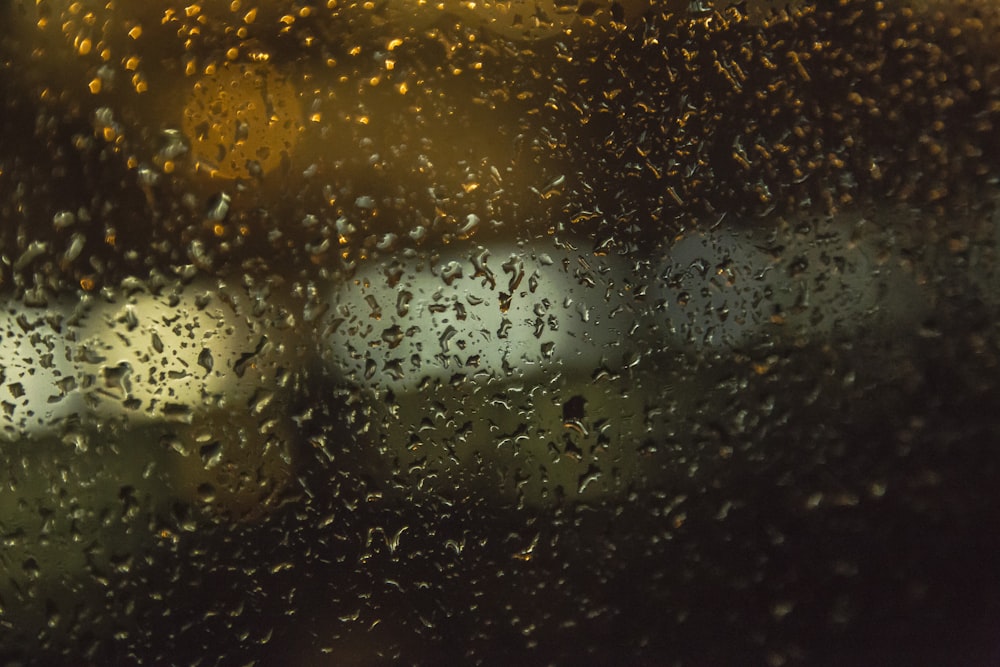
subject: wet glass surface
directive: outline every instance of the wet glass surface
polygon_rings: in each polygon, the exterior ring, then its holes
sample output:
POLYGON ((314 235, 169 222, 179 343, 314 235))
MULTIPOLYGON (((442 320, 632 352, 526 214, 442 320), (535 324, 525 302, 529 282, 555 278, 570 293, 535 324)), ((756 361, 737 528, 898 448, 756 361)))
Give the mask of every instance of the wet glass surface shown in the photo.
POLYGON ((344 664, 991 665, 1000 660, 998 330, 996 249, 1000 231, 1000 5, 990 0, 887 2, 450 2, 132 2, 0 0, 0 657, 4 664, 340 665, 344 664))

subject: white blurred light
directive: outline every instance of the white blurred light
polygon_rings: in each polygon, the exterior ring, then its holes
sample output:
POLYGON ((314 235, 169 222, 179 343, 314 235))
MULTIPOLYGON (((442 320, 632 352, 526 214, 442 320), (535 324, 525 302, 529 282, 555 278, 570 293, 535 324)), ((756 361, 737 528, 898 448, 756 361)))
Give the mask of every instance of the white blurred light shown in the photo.
POLYGON ((60 324, 66 316, 66 309, 33 309, 14 304, 4 304, 0 309, 0 410, 0 438, 16 439, 20 434, 47 431, 57 427, 60 421, 82 409, 83 403, 78 387, 76 368, 70 358, 70 348, 60 324))
POLYGON ((237 286, 198 284, 179 292, 155 296, 147 293, 96 306, 80 329, 81 370, 94 384, 90 394, 97 399, 96 411, 100 414, 125 415, 131 420, 174 418, 188 421, 192 412, 222 408, 245 409, 256 394, 272 388, 279 364, 276 355, 278 330, 253 312, 252 304, 237 286))
POLYGON ((219 409, 252 411, 257 404, 270 400, 283 370, 284 332, 239 289, 221 285, 196 284, 180 291, 158 295, 143 293, 87 306, 77 304, 75 315, 68 306, 34 310, 11 302, 0 311, 0 354, 4 358, 0 403, 0 432, 3 438, 40 437, 61 432, 67 418, 124 420, 132 425, 161 420, 191 422, 197 414, 219 409))
POLYGON ((860 220, 837 219, 809 224, 795 230, 784 224, 747 229, 726 228, 690 234, 669 247, 655 273, 654 292, 667 335, 659 344, 671 345, 671 339, 689 347, 741 347, 771 337, 795 337, 811 340, 850 336, 871 327, 886 327, 914 321, 924 307, 915 279, 904 269, 898 255, 886 254, 880 247, 871 224, 860 220))
POLYGON ((445 382, 458 375, 480 380, 487 378, 521 380, 564 369, 595 368, 603 363, 621 364, 624 348, 622 344, 634 320, 622 265, 615 260, 546 244, 533 247, 503 244, 465 256, 455 252, 432 260, 421 258, 387 260, 363 267, 353 279, 334 290, 332 323, 328 343, 334 365, 357 384, 400 392, 415 392, 424 381, 445 382))

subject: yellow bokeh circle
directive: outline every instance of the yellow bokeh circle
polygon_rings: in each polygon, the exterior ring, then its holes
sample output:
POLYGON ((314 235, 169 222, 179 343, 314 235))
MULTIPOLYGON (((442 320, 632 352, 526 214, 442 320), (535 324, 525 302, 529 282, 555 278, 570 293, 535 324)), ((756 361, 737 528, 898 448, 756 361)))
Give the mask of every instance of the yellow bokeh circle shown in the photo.
POLYGON ((216 178, 241 179, 262 176, 275 169, 290 157, 301 130, 301 106, 294 85, 267 65, 227 64, 200 78, 193 86, 183 110, 182 129, 189 140, 196 170, 216 178))

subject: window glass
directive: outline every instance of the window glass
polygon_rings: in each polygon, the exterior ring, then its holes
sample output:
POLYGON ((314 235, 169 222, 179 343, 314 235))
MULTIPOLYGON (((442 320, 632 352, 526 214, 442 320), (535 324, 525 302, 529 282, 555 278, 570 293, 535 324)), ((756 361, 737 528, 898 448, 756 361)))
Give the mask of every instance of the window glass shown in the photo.
POLYGON ((344 664, 987 665, 1000 661, 998 436, 1000 125, 1000 5, 993 0, 776 1, 544 0, 325 2, 226 0, 0 0, 0 656, 6 664, 340 665, 344 664))

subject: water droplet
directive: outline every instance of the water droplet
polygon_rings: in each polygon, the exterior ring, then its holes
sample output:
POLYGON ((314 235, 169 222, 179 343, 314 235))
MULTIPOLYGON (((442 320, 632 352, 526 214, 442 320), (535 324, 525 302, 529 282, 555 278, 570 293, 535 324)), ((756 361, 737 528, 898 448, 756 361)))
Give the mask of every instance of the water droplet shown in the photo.
POLYGON ((219 441, 213 441, 200 446, 199 451, 199 455, 205 468, 209 469, 219 464, 222 459, 222 443, 219 441))
POLYGON ((214 359, 210 348, 204 348, 198 356, 198 365, 205 369, 207 376, 213 369, 214 363, 214 359))
POLYGON ((76 222, 76 216, 72 211, 64 210, 57 213, 53 216, 53 226, 57 229, 64 229, 75 224, 76 222))
POLYGON ((226 192, 221 192, 213 196, 209 201, 206 216, 207 221, 212 222, 221 222, 226 219, 230 210, 231 198, 226 192))

